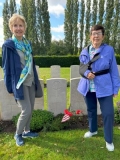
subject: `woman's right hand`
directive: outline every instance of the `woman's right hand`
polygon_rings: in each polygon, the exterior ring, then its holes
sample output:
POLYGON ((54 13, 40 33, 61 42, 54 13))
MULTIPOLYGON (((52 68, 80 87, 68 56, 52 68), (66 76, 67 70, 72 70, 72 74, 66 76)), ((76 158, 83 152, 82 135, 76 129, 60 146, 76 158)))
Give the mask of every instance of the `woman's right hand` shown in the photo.
POLYGON ((87 77, 90 81, 91 80, 95 78, 95 75, 94 74, 90 72, 91 73, 88 73, 87 77))

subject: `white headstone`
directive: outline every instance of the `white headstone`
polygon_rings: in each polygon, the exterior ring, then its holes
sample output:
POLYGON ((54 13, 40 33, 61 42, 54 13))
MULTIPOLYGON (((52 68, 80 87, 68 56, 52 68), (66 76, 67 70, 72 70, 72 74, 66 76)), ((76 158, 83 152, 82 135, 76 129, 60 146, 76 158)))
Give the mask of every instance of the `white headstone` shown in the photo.
POLYGON ((67 80, 62 78, 53 78, 51 79, 47 79, 47 98, 48 106, 48 110, 54 113, 54 115, 61 114, 59 113, 64 113, 64 109, 66 109, 67 93, 67 80))
POLYGON ((78 84, 80 80, 80 78, 74 78, 70 79, 70 109, 71 111, 75 111, 79 109, 80 110, 82 110, 84 115, 87 115, 87 111, 86 104, 85 104, 83 96, 77 91, 78 84))
POLYGON ((58 65, 55 65, 51 66, 51 78, 60 78, 60 66, 58 65))
MULTIPOLYGON (((70 109, 75 111, 75 110, 79 109, 82 110, 84 115, 87 115, 87 110, 86 103, 85 103, 83 95, 80 94, 77 90, 78 84, 80 80, 80 78, 74 78, 70 80, 70 109)), ((98 115, 101 114, 99 103, 98 104, 97 113, 98 115)))
POLYGON ((40 109, 44 109, 44 83, 42 79, 40 79, 40 82, 42 87, 43 93, 43 97, 39 98, 35 98, 35 103, 34 108, 35 110, 40 109))
POLYGON ((79 70, 79 65, 71 65, 70 68, 70 78, 75 78, 80 77, 79 70))
POLYGON ((20 113, 20 108, 18 107, 13 95, 8 93, 4 84, 4 81, 2 80, 0 80, 0 91, 1 89, 0 94, 0 99, 1 111, 0 109, 1 115, 1 119, 4 120, 11 120, 13 116, 18 115, 16 114, 20 113))

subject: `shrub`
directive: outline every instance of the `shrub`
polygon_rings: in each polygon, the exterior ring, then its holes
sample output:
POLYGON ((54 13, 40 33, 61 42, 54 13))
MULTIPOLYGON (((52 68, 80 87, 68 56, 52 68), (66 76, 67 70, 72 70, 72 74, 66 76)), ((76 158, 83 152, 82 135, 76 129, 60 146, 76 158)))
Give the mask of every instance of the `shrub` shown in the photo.
POLYGON ((69 126, 69 122, 68 121, 63 123, 61 123, 62 117, 63 119, 64 114, 58 114, 58 115, 54 117, 53 121, 52 121, 50 125, 50 123, 45 126, 47 128, 44 128, 46 132, 47 131, 57 131, 62 130, 68 127, 69 126))
POLYGON ((55 116, 51 124, 50 123, 45 126, 44 130, 47 131, 56 131, 68 129, 76 129, 76 127, 78 128, 81 126, 79 125, 84 126, 86 122, 85 120, 84 122, 84 115, 72 115, 69 120, 62 122, 61 122, 63 118, 63 116, 66 114, 57 114, 59 115, 55 116))
POLYGON ((117 109, 115 109, 114 117, 115 121, 116 124, 120 124, 120 115, 117 109))
POLYGON ((76 65, 78 64, 79 66, 79 57, 76 55, 68 55, 64 56, 34 56, 35 64, 39 66, 40 67, 49 67, 53 65, 60 65, 62 67, 70 67, 72 65, 76 65))
POLYGON ((116 124, 120 124, 120 114, 118 109, 116 108, 115 107, 114 115, 114 119, 116 124))
MULTIPOLYGON (((31 130, 34 131, 56 131, 68 129, 73 129, 77 126, 78 128, 80 124, 83 126, 85 122, 84 121, 84 117, 80 115, 72 115, 69 120, 65 121, 66 122, 61 122, 63 118, 63 116, 66 114, 61 114, 63 113, 56 115, 58 116, 54 116, 53 113, 46 110, 34 110, 32 115, 32 119, 30 125, 31 130)), ((18 118, 20 114, 17 114, 19 115, 13 117, 12 120, 16 126, 18 118)))
POLYGON ((119 101, 116 103, 117 107, 116 109, 115 107, 114 116, 115 122, 116 124, 120 124, 120 101, 119 101))
MULTIPOLYGON (((46 124, 48 124, 52 122, 54 117, 52 112, 50 112, 46 110, 41 110, 37 109, 39 110, 34 110, 32 116, 31 122, 30 125, 30 129, 33 131, 38 131, 43 129, 46 124)), ((18 118, 20 114, 18 114, 18 115, 13 117, 12 120, 16 126, 18 118)))

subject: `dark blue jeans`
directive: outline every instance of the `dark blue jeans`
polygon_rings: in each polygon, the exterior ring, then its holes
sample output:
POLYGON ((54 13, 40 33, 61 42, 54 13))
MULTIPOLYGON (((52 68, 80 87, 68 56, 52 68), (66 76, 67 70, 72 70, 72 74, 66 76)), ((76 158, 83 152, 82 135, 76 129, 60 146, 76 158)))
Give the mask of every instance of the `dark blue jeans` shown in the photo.
MULTIPOLYGON (((111 143, 113 142, 113 132, 114 118, 114 114, 113 99, 113 95, 110 96, 99 98, 98 99, 100 106, 100 107, 102 114, 104 130, 104 137, 106 142, 111 143)), ((97 123, 97 102, 96 93, 94 92, 88 92, 86 96, 84 98, 87 106, 88 116, 90 132, 93 132, 97 131, 98 128, 97 123)))

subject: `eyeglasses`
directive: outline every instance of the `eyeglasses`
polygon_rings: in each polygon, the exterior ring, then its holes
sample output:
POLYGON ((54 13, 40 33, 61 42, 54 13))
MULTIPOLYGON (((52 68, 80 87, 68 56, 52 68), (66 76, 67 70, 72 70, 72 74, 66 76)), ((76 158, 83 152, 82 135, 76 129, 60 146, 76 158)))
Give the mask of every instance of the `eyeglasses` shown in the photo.
POLYGON ((90 34, 93 36, 98 35, 98 36, 102 35, 102 32, 94 32, 90 34))

